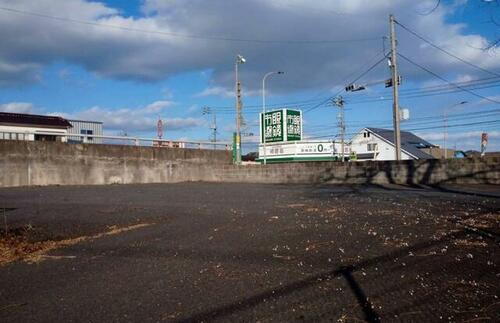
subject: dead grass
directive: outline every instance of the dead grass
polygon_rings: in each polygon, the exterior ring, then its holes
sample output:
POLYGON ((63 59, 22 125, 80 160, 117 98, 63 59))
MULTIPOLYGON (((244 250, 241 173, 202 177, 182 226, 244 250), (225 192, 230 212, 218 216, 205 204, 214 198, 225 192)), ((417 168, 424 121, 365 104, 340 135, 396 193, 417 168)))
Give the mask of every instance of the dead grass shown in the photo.
POLYGON ((17 261, 24 261, 28 263, 37 263, 48 258, 62 258, 57 256, 48 256, 45 254, 52 250, 74 245, 82 242, 101 238, 107 236, 118 234, 152 225, 151 223, 142 223, 123 227, 111 226, 108 231, 102 232, 94 235, 86 236, 82 236, 74 238, 55 241, 50 240, 37 242, 29 242, 27 234, 13 235, 8 235, 5 237, 0 238, 0 266, 8 264, 17 261))

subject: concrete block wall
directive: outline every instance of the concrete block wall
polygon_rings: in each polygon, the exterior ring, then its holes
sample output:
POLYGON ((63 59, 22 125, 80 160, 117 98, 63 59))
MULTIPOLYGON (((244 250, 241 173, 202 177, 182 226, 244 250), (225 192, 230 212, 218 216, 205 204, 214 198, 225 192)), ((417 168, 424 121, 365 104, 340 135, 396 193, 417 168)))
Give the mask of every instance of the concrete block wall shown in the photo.
POLYGON ((217 178, 224 178, 224 181, 285 184, 290 183, 315 184, 323 183, 336 184, 378 184, 433 185, 445 183, 484 184, 500 184, 500 158, 495 158, 482 159, 428 160, 411 160, 396 162, 391 161, 355 162, 346 163, 332 162, 299 163, 243 166, 234 166, 230 165, 218 167, 217 178))
POLYGON ((111 145, 71 144, 52 142, 38 142, 10 141, 2 140, 0 144, 0 187, 39 185, 87 185, 141 183, 159 183, 189 181, 196 181, 202 178, 210 179, 210 170, 217 165, 231 164, 231 151, 184 149, 111 145))
POLYGON ((500 158, 473 159, 426 160, 391 162, 321 162, 236 166, 231 164, 231 152, 223 151, 188 149, 172 149, 148 147, 78 144, 74 145, 54 142, 38 142, 0 141, 0 187, 39 185, 89 185, 143 183, 171 183, 189 181, 263 183, 286 184, 290 183, 305 184, 384 184, 433 185, 447 183, 482 184, 500 184, 500 158))

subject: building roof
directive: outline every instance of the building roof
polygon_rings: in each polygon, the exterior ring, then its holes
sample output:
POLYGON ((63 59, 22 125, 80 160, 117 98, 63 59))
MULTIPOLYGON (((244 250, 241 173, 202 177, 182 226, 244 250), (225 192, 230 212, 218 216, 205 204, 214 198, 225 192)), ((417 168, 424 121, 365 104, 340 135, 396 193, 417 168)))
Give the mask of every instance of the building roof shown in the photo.
POLYGON ((103 124, 103 122, 99 121, 82 120, 73 119, 69 119, 67 120, 71 123, 72 122, 84 123, 88 123, 103 124))
POLYGON ((0 124, 11 124, 29 126, 45 126, 55 128, 71 128, 72 126, 67 120, 61 117, 55 116, 36 115, 30 114, 9 113, 5 112, 0 112, 0 124))
MULTIPOLYGON (((436 146, 417 136, 410 132, 404 131, 400 131, 401 139, 401 149, 407 153, 419 159, 435 159, 435 157, 420 150, 422 148, 431 148, 436 146)), ((368 127, 367 130, 389 142, 393 145, 395 145, 394 140, 394 131, 388 129, 374 128, 368 127)))

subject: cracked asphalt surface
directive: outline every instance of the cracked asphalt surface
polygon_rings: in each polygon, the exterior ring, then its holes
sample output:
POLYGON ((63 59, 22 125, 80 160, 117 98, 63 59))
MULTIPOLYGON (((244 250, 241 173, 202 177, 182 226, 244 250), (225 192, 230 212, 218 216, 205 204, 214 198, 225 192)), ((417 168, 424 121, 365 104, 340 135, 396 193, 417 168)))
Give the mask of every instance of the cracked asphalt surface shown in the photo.
POLYGON ((21 260, 0 266, 0 321, 5 322, 115 322, 160 321, 183 322, 194 321, 255 322, 324 321, 352 322, 357 321, 446 321, 461 322, 500 321, 499 255, 500 219, 500 193, 497 186, 457 186, 438 189, 394 186, 329 186, 180 183, 175 184, 9 188, 0 189, 0 209, 5 208, 9 227, 23 233, 30 242, 67 239, 94 235, 114 228, 146 223, 151 225, 113 235, 104 236, 50 251, 39 263, 27 263, 21 260))

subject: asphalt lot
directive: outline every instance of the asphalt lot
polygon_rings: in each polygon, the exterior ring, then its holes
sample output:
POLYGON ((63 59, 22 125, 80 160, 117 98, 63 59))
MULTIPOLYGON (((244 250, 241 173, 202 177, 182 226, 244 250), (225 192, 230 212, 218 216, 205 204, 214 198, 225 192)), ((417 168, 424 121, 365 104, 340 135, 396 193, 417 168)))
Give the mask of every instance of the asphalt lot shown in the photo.
POLYGON ((278 322, 301 321, 412 321, 421 322, 444 321, 463 322, 500 321, 499 247, 500 227, 500 189, 493 186, 450 187, 438 189, 390 186, 320 186, 183 183, 177 184, 14 188, 0 189, 0 209, 5 207, 9 230, 21 236, 25 243, 72 241, 44 253, 34 261, 20 260, 0 265, 0 322, 52 322, 225 321, 278 322))

